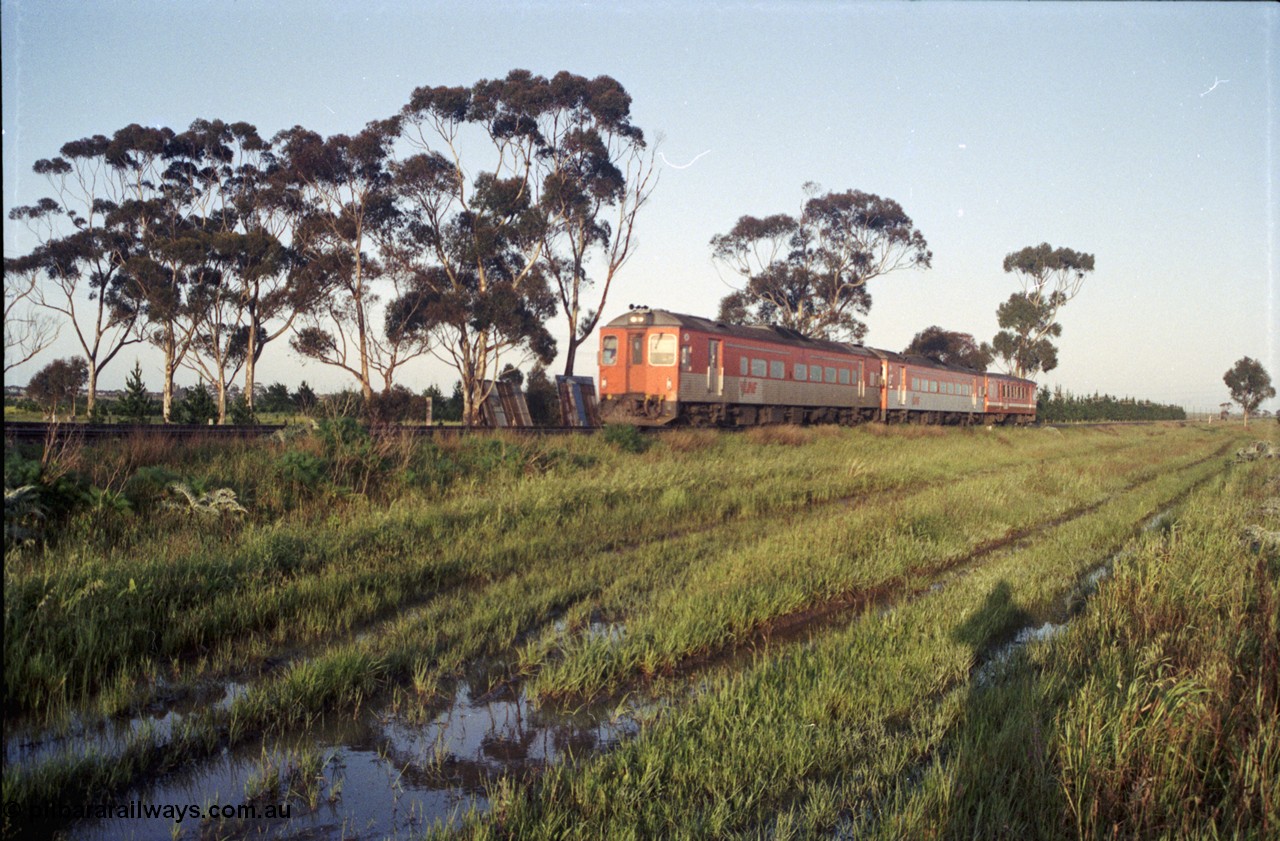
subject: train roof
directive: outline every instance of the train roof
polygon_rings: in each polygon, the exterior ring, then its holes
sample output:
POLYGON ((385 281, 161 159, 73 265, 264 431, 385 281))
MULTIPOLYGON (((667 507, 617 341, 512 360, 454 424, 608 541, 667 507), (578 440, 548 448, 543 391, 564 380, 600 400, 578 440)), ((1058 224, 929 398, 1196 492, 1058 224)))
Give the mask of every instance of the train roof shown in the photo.
POLYGON ((784 344, 809 349, 857 355, 873 355, 874 351, 861 345, 810 338, 795 330, 775 325, 735 325, 690 315, 642 307, 637 307, 609 322, 605 327, 666 326, 686 328, 725 336, 784 344))
POLYGON ((970 375, 986 375, 1019 382, 1033 382, 997 372, 990 372, 955 364, 945 364, 924 356, 906 354, 849 343, 810 338, 792 329, 774 325, 733 325, 696 316, 645 307, 632 307, 629 311, 607 323, 606 327, 624 328, 642 326, 666 326, 692 329, 725 336, 774 342, 795 347, 862 356, 872 356, 894 362, 970 375))

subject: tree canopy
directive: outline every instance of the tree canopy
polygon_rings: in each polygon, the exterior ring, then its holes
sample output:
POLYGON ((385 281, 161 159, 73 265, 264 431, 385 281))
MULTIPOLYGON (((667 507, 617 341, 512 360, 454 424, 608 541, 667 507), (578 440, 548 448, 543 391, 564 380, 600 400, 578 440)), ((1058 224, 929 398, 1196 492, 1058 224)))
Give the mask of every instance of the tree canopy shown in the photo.
POLYGON ((1007 254, 1003 263, 1004 271, 1015 275, 1023 289, 998 307, 997 316, 1001 330, 992 341, 994 352, 1014 375, 1030 377, 1039 371, 1050 371, 1057 366, 1057 348, 1050 339, 1060 337, 1062 328, 1057 319, 1059 310, 1077 295, 1087 274, 1094 270, 1094 256, 1067 248, 1055 248, 1046 242, 1007 254))
POLYGON ((897 201, 856 190, 818 194, 812 183, 805 188, 810 195, 797 218, 783 213, 764 217, 742 216, 728 233, 717 235, 710 240, 714 259, 745 279, 744 287, 721 300, 720 319, 730 323, 778 324, 814 338, 862 340, 868 329, 858 316, 868 314, 872 302, 867 286, 870 280, 904 268, 930 268, 932 257, 924 237, 897 201))
POLYGON ((903 353, 922 356, 944 364, 958 365, 984 372, 992 359, 993 351, 989 345, 979 344, 971 334, 949 331, 935 325, 917 333, 903 353))
POLYGON ((74 400, 88 379, 88 367, 86 362, 81 356, 55 360, 33 375, 27 386, 27 395, 41 407, 47 417, 56 422, 60 410, 65 406, 70 414, 74 414, 74 400))
POLYGON ((1239 404, 1243 410, 1246 426, 1250 414, 1256 411, 1262 402, 1275 396, 1277 391, 1271 384, 1270 376, 1260 362, 1246 356, 1238 360, 1224 375, 1223 379, 1229 390, 1233 401, 1239 404))

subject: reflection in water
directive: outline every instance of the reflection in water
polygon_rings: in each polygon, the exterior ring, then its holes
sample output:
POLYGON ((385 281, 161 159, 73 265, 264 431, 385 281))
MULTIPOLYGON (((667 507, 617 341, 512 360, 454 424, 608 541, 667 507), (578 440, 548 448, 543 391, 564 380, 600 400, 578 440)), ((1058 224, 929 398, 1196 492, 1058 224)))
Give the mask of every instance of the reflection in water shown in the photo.
POLYGON ((248 686, 237 682, 211 684, 172 703, 158 704, 139 715, 128 719, 96 719, 88 721, 75 714, 61 725, 50 728, 27 727, 20 723, 6 724, 4 765, 31 765, 62 755, 81 757, 92 751, 109 756, 120 755, 134 737, 149 731, 159 743, 167 742, 175 730, 189 717, 204 715, 211 711, 227 711, 234 702, 248 691, 248 686))
MULTIPOLYGON (((262 820, 232 819, 204 826, 189 819, 182 821, 182 837, 241 836, 328 838, 403 837, 423 832, 435 823, 456 824, 469 810, 486 810, 485 785, 504 775, 520 777, 555 762, 609 748, 639 730, 634 716, 607 706, 566 711, 532 705, 521 689, 502 682, 485 694, 471 687, 489 683, 480 678, 459 684, 451 702, 413 716, 413 722, 399 716, 366 714, 356 719, 328 721, 294 737, 226 752, 220 758, 121 796, 121 802, 140 800, 155 805, 184 804, 234 806, 247 804, 246 789, 267 792, 254 802, 261 811, 287 798, 291 809, 288 819, 262 820), (274 792, 262 783, 278 771, 282 782, 274 792)), ((72 828, 72 837, 84 839, 171 839, 174 827, 171 818, 126 818, 82 823, 72 828)))

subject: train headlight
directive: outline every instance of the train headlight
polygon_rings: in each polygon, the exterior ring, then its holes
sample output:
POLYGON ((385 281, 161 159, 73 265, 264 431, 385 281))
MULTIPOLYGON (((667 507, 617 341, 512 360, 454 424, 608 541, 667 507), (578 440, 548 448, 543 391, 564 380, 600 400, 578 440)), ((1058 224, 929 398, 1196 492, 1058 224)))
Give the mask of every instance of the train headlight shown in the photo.
POLYGON ((602 390, 608 387, 608 382, 607 378, 602 378, 601 381, 601 386, 602 390))
POLYGON ((668 392, 672 389, 673 384, 672 380, 669 376, 666 381, 666 388, 668 392))

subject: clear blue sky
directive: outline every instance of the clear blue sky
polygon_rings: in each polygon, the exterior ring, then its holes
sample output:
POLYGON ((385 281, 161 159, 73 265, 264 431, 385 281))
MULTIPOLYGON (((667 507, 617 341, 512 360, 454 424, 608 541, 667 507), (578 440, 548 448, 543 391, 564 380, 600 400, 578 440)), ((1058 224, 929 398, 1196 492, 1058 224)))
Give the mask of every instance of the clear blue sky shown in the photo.
MULTIPOLYGON (((934 250, 933 269, 874 280, 868 344, 898 350, 933 323, 988 339, 996 332, 995 307, 1018 287, 1000 268, 1005 253, 1044 241, 1096 254, 1097 270, 1061 316, 1060 366, 1039 380, 1080 392, 1102 391, 1208 408, 1228 398, 1221 374, 1243 354, 1260 359, 1280 383, 1276 197, 1280 10, 1275 4, 1121 3, 623 3, 211 2, 2 0, 5 254, 28 251, 26 231, 7 220, 8 209, 40 198, 47 186, 29 167, 69 140, 139 122, 183 129, 196 117, 248 120, 268 135, 297 123, 323 133, 350 132, 400 109, 416 85, 470 84, 518 68, 616 77, 632 94, 634 119, 650 137, 662 136, 662 179, 641 220, 639 251, 620 276, 605 316, 636 303, 713 316, 731 278, 712 265, 708 241, 743 215, 798 211, 803 183, 878 193, 899 200, 934 250)), ((299 360, 280 343, 262 362, 260 379, 332 389, 351 384, 342 374, 299 360)), ((448 390, 453 374, 437 362, 410 370, 401 380, 416 391, 435 381, 448 390)), ((104 388, 121 386, 135 354, 130 351, 103 374, 104 388)), ((73 347, 65 342, 15 375, 18 381, 73 347)), ((158 362, 141 352, 149 384, 159 386, 158 362)))

